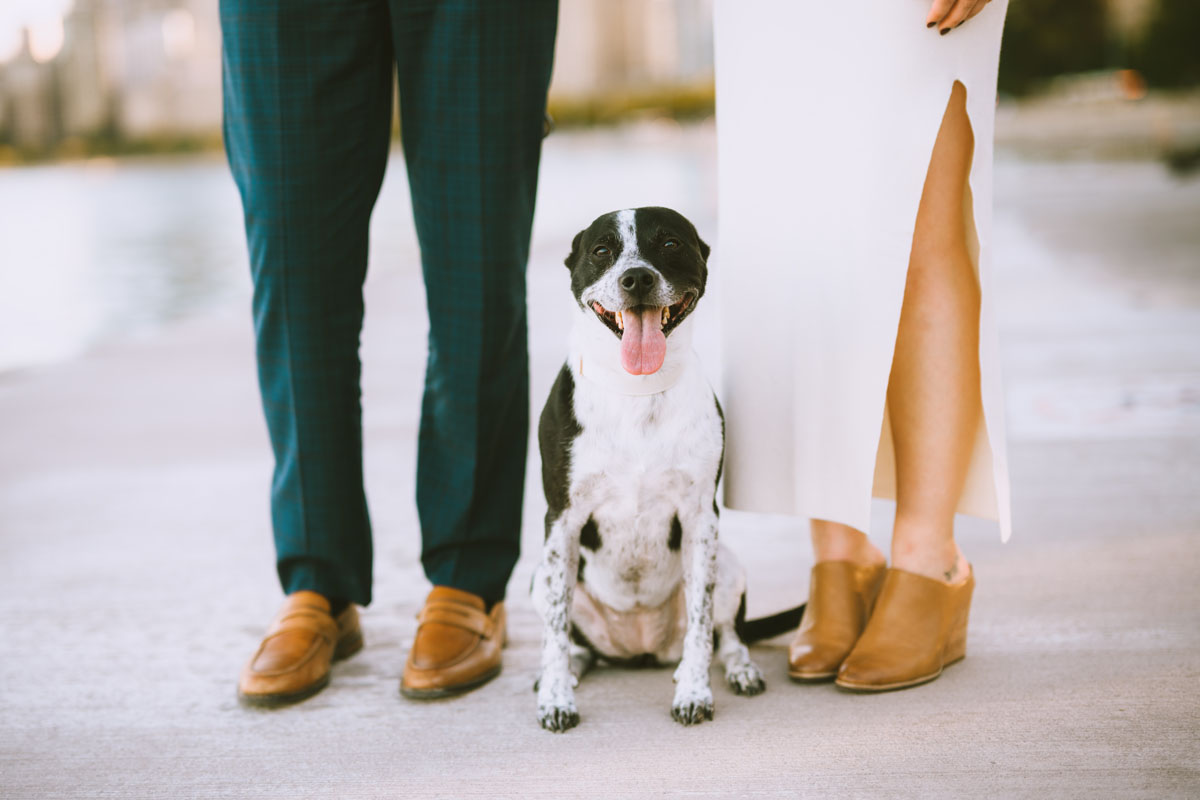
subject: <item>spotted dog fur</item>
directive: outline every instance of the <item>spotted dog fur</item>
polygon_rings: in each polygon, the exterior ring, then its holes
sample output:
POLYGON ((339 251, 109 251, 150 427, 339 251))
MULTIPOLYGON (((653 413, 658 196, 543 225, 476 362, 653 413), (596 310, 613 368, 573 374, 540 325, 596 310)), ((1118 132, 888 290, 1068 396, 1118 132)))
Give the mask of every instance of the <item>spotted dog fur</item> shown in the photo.
MULTIPOLYGON (((598 657, 617 663, 677 664, 671 715, 685 726, 713 718, 713 698, 708 674, 716 640, 727 683, 737 694, 754 695, 764 690, 765 684, 740 635, 745 589, 744 572, 731 552, 718 544, 718 513, 715 497, 724 451, 724 426, 720 407, 689 346, 668 348, 664 369, 685 366, 672 386, 652 395, 623 394, 581 374, 579 354, 572 352, 557 378, 541 415, 539 430, 543 482, 548 506, 543 556, 534 576, 531 596, 544 624, 540 677, 536 685, 538 719, 545 729, 562 732, 580 721, 573 688, 598 657)), ((593 303, 610 312, 642 306, 679 308, 664 329, 669 338, 684 329, 706 286, 708 248, 687 219, 668 209, 644 208, 605 214, 576 236, 566 261, 578 310, 576 325, 606 326, 593 303), (630 273, 643 277, 634 291, 624 288, 620 279, 630 273)), ((799 608, 773 618, 778 633, 798 623, 799 608)), ((610 324, 613 359, 618 359, 622 332, 610 324)))

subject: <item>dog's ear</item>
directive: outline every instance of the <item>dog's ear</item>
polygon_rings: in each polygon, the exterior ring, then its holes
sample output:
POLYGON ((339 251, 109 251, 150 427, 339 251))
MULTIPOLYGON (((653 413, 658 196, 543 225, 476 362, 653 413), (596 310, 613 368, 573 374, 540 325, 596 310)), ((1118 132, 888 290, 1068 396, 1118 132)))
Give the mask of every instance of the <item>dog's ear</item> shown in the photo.
POLYGON ((583 235, 586 231, 581 231, 573 238, 571 250, 569 254, 564 261, 565 266, 569 269, 573 269, 575 263, 578 257, 583 235))

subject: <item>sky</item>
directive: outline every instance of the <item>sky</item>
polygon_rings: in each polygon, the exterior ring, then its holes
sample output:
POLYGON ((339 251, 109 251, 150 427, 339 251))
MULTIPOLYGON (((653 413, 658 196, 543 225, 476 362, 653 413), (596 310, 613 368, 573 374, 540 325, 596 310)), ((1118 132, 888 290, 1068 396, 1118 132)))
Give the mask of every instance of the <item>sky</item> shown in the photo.
POLYGON ((20 46, 22 28, 28 26, 33 30, 34 55, 49 59, 61 46, 61 19, 74 0, 0 0, 0 62, 5 62, 15 56, 20 46))

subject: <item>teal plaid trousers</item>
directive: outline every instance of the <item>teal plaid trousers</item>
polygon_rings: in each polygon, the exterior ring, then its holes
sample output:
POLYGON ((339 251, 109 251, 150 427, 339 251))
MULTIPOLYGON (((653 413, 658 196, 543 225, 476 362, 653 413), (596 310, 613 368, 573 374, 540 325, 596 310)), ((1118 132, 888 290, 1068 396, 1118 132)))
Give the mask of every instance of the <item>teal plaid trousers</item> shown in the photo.
POLYGON ((364 605, 371 601, 372 537, 363 483, 359 348, 370 217, 389 155, 394 75, 398 77, 402 138, 430 318, 426 375, 419 434, 416 495, 422 534, 422 563, 430 581, 478 594, 490 603, 501 599, 518 554, 529 410, 525 273, 557 19, 557 0, 221 0, 225 148, 243 205, 254 290, 253 308, 260 393, 275 458, 271 503, 278 571, 285 593, 305 589, 364 605))

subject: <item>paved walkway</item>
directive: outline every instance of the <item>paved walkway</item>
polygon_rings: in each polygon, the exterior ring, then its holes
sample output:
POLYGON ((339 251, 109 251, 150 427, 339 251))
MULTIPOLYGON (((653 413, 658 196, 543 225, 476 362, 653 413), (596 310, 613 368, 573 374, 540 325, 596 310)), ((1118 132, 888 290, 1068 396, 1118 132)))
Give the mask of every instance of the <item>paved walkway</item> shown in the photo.
MULTIPOLYGON (((511 585, 511 639, 503 674, 486 688, 454 701, 415 705, 398 697, 397 680, 426 585, 417 564, 418 537, 412 485, 425 321, 408 234, 376 237, 378 259, 409 265, 377 270, 368 285, 364 356, 368 491, 377 532, 377 600, 363 615, 368 648, 336 669, 328 691, 289 711, 251 712, 234 702, 234 679, 280 599, 273 579, 266 498, 270 461, 254 383, 250 327, 241 309, 168 328, 155 337, 112 343, 68 363, 0 376, 0 797, 147 797, 768 797, 789 796, 1194 797, 1200 794, 1200 410, 1200 182, 1172 183, 1156 164, 1023 163, 1002 159, 997 172, 997 249, 1012 432, 1015 536, 1003 547, 989 524, 964 520, 961 538, 979 577, 967 660, 927 687, 872 698, 789 684, 784 673, 786 637, 753 648, 770 684, 766 695, 743 700, 715 682, 716 720, 685 730, 669 719, 670 670, 599 670, 580 687, 581 727, 558 737, 537 728, 532 691, 539 629, 523 591, 540 539, 541 497, 530 481, 524 556, 511 585)), ((654 202, 678 206, 712 238, 711 130, 666 128, 551 137, 530 274, 534 395, 540 402, 562 354, 567 294, 562 258, 573 231, 609 207, 654 202)), ((810 562, 798 524, 729 512, 722 534, 749 565, 752 615, 802 599, 810 562)), ((389 225, 409 225, 398 163, 379 207, 389 225)), ((714 367, 712 310, 700 344, 714 367)), ((887 539, 886 507, 880 505, 879 535, 887 539)))

